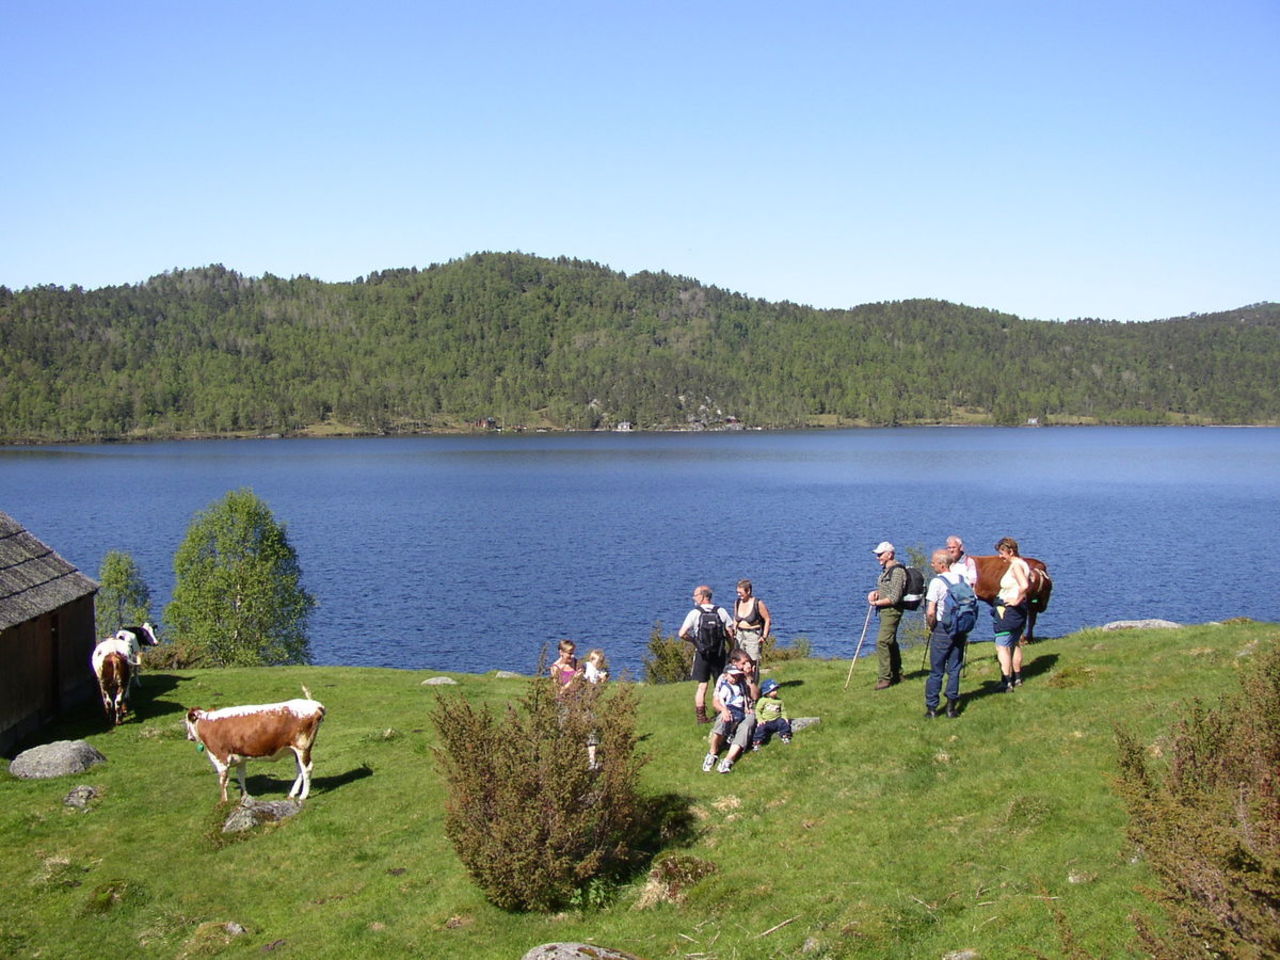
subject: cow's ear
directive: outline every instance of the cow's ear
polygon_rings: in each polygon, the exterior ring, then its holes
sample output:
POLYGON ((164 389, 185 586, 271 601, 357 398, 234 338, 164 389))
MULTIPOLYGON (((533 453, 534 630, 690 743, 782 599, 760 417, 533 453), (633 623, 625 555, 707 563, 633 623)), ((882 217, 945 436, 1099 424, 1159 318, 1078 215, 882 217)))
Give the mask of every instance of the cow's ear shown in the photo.
POLYGON ((199 708, 190 708, 187 713, 187 720, 190 722, 195 722, 197 715, 199 711, 199 708))

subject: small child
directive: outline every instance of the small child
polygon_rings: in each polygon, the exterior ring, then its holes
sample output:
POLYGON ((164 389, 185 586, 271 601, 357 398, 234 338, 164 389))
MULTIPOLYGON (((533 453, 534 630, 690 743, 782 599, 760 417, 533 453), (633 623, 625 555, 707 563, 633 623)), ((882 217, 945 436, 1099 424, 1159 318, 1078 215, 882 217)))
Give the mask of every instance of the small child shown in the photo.
POLYGON ((550 675, 563 687, 567 687, 581 671, 575 654, 576 646, 574 642, 564 638, 558 643, 559 658, 550 665, 550 675))
POLYGON ((760 689, 761 695, 756 705, 757 722, 752 736, 752 750, 758 750, 769 739, 771 734, 777 733, 781 742, 785 744, 790 743, 792 735, 790 720, 787 715, 785 706, 778 695, 779 685, 775 679, 770 678, 765 680, 760 689))
POLYGON ((591 649, 584 662, 583 669, 585 681, 592 683, 598 683, 606 681, 609 676, 608 667, 603 650, 599 648, 591 649))
MULTIPOLYGON (((607 663, 603 649, 595 648, 590 651, 583 664, 583 677, 588 683, 597 684, 607 681, 609 676, 607 663)), ((599 744, 599 731, 595 730, 588 736, 587 749, 590 770, 595 771, 600 769, 600 765, 597 759, 597 748, 599 744)))

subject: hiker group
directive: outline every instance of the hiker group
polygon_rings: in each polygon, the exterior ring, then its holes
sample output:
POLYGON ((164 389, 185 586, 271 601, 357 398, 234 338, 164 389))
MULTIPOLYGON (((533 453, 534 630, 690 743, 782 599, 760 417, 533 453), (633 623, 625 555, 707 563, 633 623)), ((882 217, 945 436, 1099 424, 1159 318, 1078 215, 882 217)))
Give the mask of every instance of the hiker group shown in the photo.
MULTIPOLYGON (((739 581, 732 613, 713 602, 713 589, 703 584, 693 589, 693 605, 680 628, 679 637, 693 644, 694 711, 696 723, 713 723, 702 770, 728 773, 745 750, 761 748, 775 733, 782 743, 790 743, 792 729, 775 679, 760 680, 761 649, 771 632, 772 620, 766 605, 754 595, 750 580, 739 581), (707 711, 709 689, 714 718, 707 711)), ((970 634, 977 627, 979 569, 974 557, 966 555, 962 538, 953 535, 929 556, 933 576, 926 585, 924 573, 899 562, 892 542, 882 541, 872 550, 882 570, 867 597, 867 616, 852 663, 856 663, 873 614, 879 619, 875 642, 878 673, 873 689, 883 691, 902 681, 902 662, 898 631, 904 612, 924 607, 929 671, 925 686, 925 719, 959 716, 961 671, 970 634)), ((1022 684, 1022 647, 1028 616, 1032 571, 1019 552, 1018 542, 1006 536, 995 545, 1002 567, 991 604, 997 656, 1002 674, 997 691, 1010 692, 1022 684)))

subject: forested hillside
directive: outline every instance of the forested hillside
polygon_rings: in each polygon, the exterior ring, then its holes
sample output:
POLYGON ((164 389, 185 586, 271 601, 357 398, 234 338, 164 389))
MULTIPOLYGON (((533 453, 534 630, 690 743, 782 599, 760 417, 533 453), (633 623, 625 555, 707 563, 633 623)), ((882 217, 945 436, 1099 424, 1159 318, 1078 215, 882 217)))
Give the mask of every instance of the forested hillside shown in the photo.
POLYGON ((732 418, 751 426, 965 422, 1280 423, 1280 304, 1261 304, 1225 313, 1138 324, 1093 321, 1041 322, 940 301, 915 300, 828 311, 752 299, 681 277, 643 272, 629 276, 589 262, 487 252, 423 270, 389 270, 346 283, 244 276, 219 266, 165 273, 141 284, 90 290, 49 286, 13 291, 0 286, 0 440, 74 440, 228 433, 291 433, 326 424, 363 432, 442 431, 493 418, 496 424, 586 429, 631 422, 638 428, 712 427, 732 418))

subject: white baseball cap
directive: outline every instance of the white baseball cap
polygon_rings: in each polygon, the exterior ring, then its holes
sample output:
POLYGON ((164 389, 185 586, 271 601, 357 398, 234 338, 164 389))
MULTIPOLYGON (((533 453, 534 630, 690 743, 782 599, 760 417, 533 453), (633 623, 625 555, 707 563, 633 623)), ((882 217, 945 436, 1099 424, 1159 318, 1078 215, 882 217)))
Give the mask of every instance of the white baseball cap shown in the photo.
POLYGON ((878 556, 886 552, 896 552, 893 544, 887 541, 882 541, 874 548, 873 553, 878 556))

